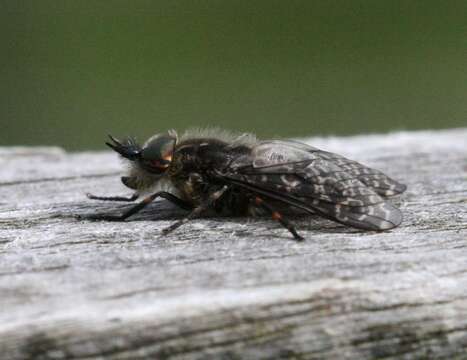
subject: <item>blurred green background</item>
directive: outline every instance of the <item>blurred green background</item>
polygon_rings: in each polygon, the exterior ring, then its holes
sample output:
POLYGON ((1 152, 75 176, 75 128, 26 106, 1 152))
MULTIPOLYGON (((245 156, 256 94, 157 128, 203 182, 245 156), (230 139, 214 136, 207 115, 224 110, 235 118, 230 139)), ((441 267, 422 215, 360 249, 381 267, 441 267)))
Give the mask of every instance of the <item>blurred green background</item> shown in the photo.
POLYGON ((134 135, 141 140, 160 130, 211 125, 258 133, 261 137, 380 132, 392 130, 467 126, 467 1, 365 1, 359 0, 343 1, 125 1, 13 0, 0 2, 0 145, 27 144, 59 145, 71 149, 103 148, 102 143, 108 131, 117 136, 134 135))

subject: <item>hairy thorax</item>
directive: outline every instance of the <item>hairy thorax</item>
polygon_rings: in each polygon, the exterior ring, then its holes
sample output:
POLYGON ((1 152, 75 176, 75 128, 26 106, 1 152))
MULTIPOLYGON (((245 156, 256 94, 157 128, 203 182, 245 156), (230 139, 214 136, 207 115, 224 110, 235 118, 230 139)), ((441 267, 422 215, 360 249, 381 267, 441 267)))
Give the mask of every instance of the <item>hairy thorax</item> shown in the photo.
MULTIPOLYGON (((198 139, 187 140, 179 144, 175 150, 171 165, 168 170, 168 174, 170 181, 184 200, 196 206, 202 203, 212 191, 218 190, 224 184, 217 182, 215 174, 226 171, 230 163, 239 156, 249 153, 250 149, 246 146, 238 146, 232 149, 231 144, 215 139, 204 138, 198 139)), ((231 213, 244 212, 244 205, 243 193, 236 191, 228 191, 218 202, 215 207, 218 211, 225 211, 231 213), (238 205, 242 208, 238 210, 238 205)))

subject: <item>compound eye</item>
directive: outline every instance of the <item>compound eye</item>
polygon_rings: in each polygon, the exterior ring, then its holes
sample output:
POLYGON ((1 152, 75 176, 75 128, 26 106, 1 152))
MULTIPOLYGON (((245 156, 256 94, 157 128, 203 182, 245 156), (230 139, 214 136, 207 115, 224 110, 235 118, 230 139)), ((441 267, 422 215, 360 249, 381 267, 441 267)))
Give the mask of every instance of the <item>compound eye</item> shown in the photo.
POLYGON ((176 141, 176 137, 167 133, 166 135, 158 135, 148 140, 143 149, 141 153, 141 159, 145 168, 150 171, 154 173, 160 174, 166 171, 170 165, 172 158, 176 141))

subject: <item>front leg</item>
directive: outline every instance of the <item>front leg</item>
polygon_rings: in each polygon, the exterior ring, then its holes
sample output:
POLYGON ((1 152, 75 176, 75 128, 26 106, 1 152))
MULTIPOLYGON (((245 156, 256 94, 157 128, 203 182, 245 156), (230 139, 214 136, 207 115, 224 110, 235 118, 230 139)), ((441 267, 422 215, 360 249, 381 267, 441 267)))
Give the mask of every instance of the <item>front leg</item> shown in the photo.
POLYGON ((117 196, 112 196, 108 197, 102 196, 97 196, 90 193, 86 193, 86 196, 90 199, 94 200, 111 201, 130 202, 132 202, 136 200, 140 196, 136 191, 134 194, 129 197, 117 196))
POLYGON ((185 210, 189 210, 193 209, 193 206, 187 202, 179 198, 174 195, 164 191, 160 191, 162 192, 157 192, 149 196, 144 199, 139 203, 129 209, 121 215, 93 215, 86 217, 86 219, 93 220, 116 221, 123 221, 134 214, 140 211, 153 201, 159 197, 164 198, 179 207, 185 210))
MULTIPOLYGON (((110 201, 133 202, 141 195, 136 191, 135 192, 132 196, 128 197, 118 196, 112 196, 108 197, 102 196, 98 196, 88 193, 85 195, 90 199, 97 200, 110 201)), ((137 190, 138 186, 137 185, 137 178, 133 176, 129 177, 130 176, 122 176, 121 179, 122 183, 127 187, 131 189, 136 190, 137 190)))

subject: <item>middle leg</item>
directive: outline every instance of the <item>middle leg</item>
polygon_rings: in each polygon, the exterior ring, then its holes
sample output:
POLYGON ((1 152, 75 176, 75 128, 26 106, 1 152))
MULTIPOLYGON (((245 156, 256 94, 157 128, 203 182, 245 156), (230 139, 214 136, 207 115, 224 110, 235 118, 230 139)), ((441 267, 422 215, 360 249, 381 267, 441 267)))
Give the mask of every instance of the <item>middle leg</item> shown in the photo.
POLYGON ((228 186, 226 185, 221 188, 221 189, 210 194, 206 200, 201 204, 193 209, 187 216, 180 220, 174 223, 162 231, 163 235, 166 235, 194 218, 198 217, 205 211, 212 206, 213 203, 217 200, 228 190, 228 186))

